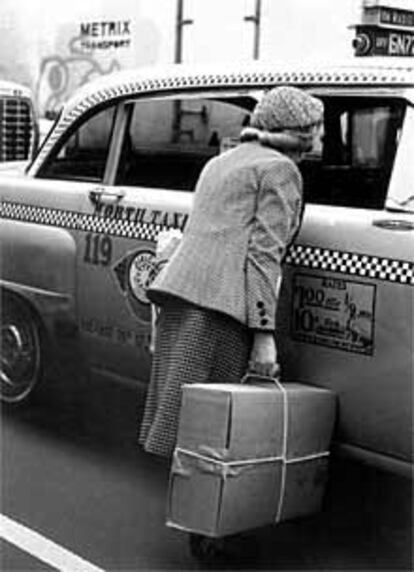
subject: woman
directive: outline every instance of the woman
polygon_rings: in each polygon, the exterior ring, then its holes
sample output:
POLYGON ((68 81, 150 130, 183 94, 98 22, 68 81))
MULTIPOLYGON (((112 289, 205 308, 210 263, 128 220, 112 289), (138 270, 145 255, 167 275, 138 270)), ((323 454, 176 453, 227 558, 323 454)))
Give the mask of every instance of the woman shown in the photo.
POLYGON ((214 158, 206 164, 197 183, 192 211, 181 243, 148 290, 150 300, 160 306, 152 374, 139 439, 146 451, 169 458, 174 450, 178 424, 182 384, 197 382, 239 382, 247 370, 262 375, 275 376, 278 370, 275 336, 275 317, 282 273, 281 263, 287 248, 299 227, 302 210, 302 179, 296 164, 303 152, 311 150, 323 120, 323 106, 321 101, 296 88, 284 86, 267 91, 252 113, 250 126, 241 131, 240 145, 214 158))

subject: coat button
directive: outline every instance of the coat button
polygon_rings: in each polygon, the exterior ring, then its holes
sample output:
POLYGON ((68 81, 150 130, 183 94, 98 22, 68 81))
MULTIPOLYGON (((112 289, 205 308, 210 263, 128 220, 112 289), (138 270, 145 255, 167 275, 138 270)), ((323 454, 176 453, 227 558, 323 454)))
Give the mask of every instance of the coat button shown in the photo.
POLYGON ((266 315, 266 311, 263 307, 262 309, 260 309, 258 313, 259 313, 259 316, 264 317, 266 315))
POLYGON ((260 322, 261 327, 262 326, 266 326, 268 323, 268 319, 266 318, 262 318, 260 322))
POLYGON ((264 302, 262 301, 258 301, 257 304, 257 308, 260 308, 258 309, 264 308, 264 302))

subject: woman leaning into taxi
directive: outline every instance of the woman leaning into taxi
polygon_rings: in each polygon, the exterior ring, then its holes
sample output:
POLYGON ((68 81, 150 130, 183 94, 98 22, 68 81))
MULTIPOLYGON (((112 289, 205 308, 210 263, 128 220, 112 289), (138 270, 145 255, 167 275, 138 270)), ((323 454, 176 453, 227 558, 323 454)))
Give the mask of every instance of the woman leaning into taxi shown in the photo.
POLYGON ((238 382, 247 371, 270 376, 276 375, 278 369, 275 336, 275 318, 282 272, 280 263, 300 224, 302 211, 302 180, 297 165, 302 153, 311 150, 318 137, 323 117, 323 106, 321 101, 296 88, 284 86, 268 91, 254 109, 249 127, 243 129, 238 146, 210 160, 201 173, 195 191, 193 207, 181 242, 169 261, 156 278, 148 291, 149 299, 160 307, 151 378, 140 433, 140 442, 147 452, 171 458, 176 440, 181 398, 181 388, 184 383, 238 382))

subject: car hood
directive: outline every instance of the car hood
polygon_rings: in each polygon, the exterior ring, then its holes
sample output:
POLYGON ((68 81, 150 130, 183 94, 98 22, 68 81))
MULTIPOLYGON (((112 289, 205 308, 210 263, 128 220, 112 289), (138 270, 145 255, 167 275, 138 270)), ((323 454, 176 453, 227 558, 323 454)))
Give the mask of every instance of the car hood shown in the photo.
POLYGON ((6 161, 4 162, 0 162, 0 176, 23 176, 25 173, 30 161, 6 161))

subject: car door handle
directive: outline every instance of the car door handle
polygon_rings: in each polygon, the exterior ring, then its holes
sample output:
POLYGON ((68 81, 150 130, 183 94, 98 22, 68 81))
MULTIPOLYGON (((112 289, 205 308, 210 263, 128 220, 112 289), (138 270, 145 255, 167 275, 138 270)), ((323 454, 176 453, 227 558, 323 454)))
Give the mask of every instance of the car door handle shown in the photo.
POLYGON ((98 203, 105 204, 109 204, 111 205, 116 203, 123 199, 125 195, 125 191, 119 189, 115 191, 116 190, 110 190, 103 188, 98 187, 94 189, 89 192, 89 198, 94 204, 98 203))
POLYGON ((398 219, 382 219, 378 220, 373 220, 372 225, 382 229, 388 230, 401 231, 410 231, 414 230, 414 223, 410 221, 398 219))

